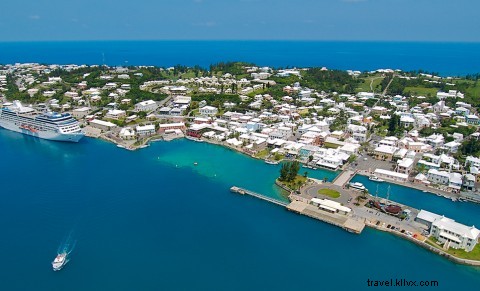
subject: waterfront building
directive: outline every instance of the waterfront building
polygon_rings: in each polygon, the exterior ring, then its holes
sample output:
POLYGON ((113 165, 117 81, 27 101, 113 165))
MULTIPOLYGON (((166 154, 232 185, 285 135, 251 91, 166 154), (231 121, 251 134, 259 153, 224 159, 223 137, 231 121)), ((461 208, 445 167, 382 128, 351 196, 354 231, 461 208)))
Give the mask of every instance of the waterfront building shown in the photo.
POLYGON ((176 123, 160 124, 159 127, 159 131, 160 133, 165 132, 168 130, 173 130, 177 129, 182 131, 185 130, 185 123, 181 122, 180 123, 176 123))
POLYGON ((78 119, 84 118, 86 116, 90 113, 90 108, 88 107, 81 107, 83 108, 78 108, 73 110, 72 112, 72 116, 78 119))
POLYGON ((397 170, 398 173, 409 174, 410 174, 411 171, 413 167, 414 161, 413 159, 406 158, 398 161, 397 170))
POLYGON ((436 184, 448 185, 450 178, 450 173, 443 171, 434 169, 430 169, 428 172, 427 177, 428 180, 433 183, 436 184))
POLYGON ((470 227, 459 223, 449 218, 423 210, 421 210, 415 219, 415 220, 428 226, 429 228, 430 235, 437 239, 439 243, 445 244, 446 249, 450 247, 457 249, 463 249, 468 252, 472 250, 478 242, 480 235, 480 230, 479 230, 473 226, 470 227))
POLYGON ((347 215, 352 211, 349 207, 343 206, 338 202, 327 199, 323 199, 313 198, 310 200, 310 204, 314 205, 319 207, 319 209, 332 213, 337 213, 347 215))
POLYGON ((151 124, 152 125, 136 126, 136 131, 138 136, 142 137, 143 136, 149 136, 155 134, 155 125, 151 124))
POLYGON ((407 174, 401 173, 396 172, 383 169, 376 169, 374 172, 375 176, 376 176, 379 178, 386 179, 402 183, 404 183, 408 181, 408 177, 409 177, 407 174))
POLYGON ((130 127, 125 127, 120 130, 119 137, 124 140, 131 140, 135 138, 135 131, 130 127))
POLYGON ((116 125, 110 122, 105 121, 96 119, 94 119, 89 122, 90 126, 106 131, 110 130, 116 127, 116 125))

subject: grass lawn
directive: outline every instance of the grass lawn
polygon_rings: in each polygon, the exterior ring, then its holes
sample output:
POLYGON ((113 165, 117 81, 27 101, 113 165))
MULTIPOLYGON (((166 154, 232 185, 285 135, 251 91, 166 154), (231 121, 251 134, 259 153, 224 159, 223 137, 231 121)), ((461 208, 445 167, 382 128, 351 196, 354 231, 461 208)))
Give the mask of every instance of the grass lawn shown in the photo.
POLYGON ((381 90, 379 86, 384 78, 376 75, 375 76, 371 76, 364 79, 363 84, 362 82, 356 90, 358 92, 371 92, 370 84, 372 84, 372 86, 375 92, 379 92, 381 90), (373 83, 372 82, 372 78, 373 79, 373 83))
POLYGON ((270 152, 269 151, 268 149, 265 149, 261 151, 256 154, 255 157, 262 159, 263 159, 268 156, 270 152))
POLYGON ((405 87, 405 88, 403 91, 404 94, 410 94, 418 96, 422 95, 423 96, 436 96, 436 95, 439 90, 438 88, 434 88, 416 87, 405 87))
POLYGON ((318 194, 319 194, 331 197, 332 198, 336 198, 340 197, 340 193, 338 191, 331 189, 326 188, 318 190, 318 194))
MULTIPOLYGON (((445 251, 450 254, 460 258, 472 260, 476 260, 480 261, 480 244, 477 244, 473 250, 469 252, 463 251, 465 250, 449 248, 449 249, 445 251)), ((437 244, 434 242, 435 238, 428 238, 425 242, 435 247, 444 251, 441 246, 437 244)))
POLYGON ((295 179, 292 181, 288 182, 280 181, 282 183, 288 187, 288 188, 296 190, 297 189, 306 182, 307 178, 303 176, 297 175, 295 179))

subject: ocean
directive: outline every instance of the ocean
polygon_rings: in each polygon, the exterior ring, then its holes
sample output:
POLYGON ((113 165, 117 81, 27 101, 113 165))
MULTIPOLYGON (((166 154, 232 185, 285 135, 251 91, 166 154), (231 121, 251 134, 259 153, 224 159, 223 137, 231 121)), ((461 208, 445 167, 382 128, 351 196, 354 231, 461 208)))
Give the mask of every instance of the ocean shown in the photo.
POLYGON ((238 61, 251 62, 261 66, 284 67, 309 67, 316 66, 334 69, 366 71, 380 69, 423 70, 439 73, 444 76, 453 76, 480 73, 480 43, 432 42, 372 42, 334 41, 72 41, 70 42, 0 42, 0 64, 11 64, 19 62, 37 62, 49 64, 105 64, 114 66, 141 65, 173 66, 178 64, 190 66, 199 65, 206 68, 212 63, 230 61, 238 61))
MULTIPOLYGON (((1 181, 0 225, 2 232, 0 243, 0 289, 5 290, 300 290, 304 289, 339 290, 369 290, 366 280, 437 280, 440 286, 434 290, 473 289, 480 284, 480 269, 456 264, 395 236, 366 228, 361 235, 354 235, 332 226, 287 211, 283 208, 251 197, 230 193, 229 188, 234 185, 247 188, 280 199, 282 195, 272 184, 280 169, 219 146, 185 140, 152 143, 148 148, 132 152, 100 140, 85 138, 78 144, 51 142, 0 129, 1 181), (77 241, 69 262, 60 272, 53 272, 50 264, 62 242, 68 240, 77 241)), ((392 197, 415 206, 425 202, 430 209, 445 208, 443 212, 458 220, 479 225, 479 205, 449 202, 443 198, 424 193, 411 193, 409 188, 398 190, 392 187, 392 197)), ((308 174, 315 177, 332 179, 337 174, 319 169, 308 174)))

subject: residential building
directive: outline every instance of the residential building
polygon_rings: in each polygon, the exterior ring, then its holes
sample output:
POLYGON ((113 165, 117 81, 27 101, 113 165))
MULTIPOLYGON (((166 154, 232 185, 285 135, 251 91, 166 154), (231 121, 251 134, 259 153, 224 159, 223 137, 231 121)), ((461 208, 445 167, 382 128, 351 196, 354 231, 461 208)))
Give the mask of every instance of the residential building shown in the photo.
POLYGON ((148 112, 156 110, 158 107, 157 103, 155 101, 151 100, 146 100, 148 101, 143 101, 136 104, 135 105, 135 111, 140 112, 138 111, 143 111, 148 112))
POLYGON ((214 116, 218 113, 218 109, 216 107, 210 106, 205 106, 199 109, 199 111, 200 115, 205 116, 214 116))

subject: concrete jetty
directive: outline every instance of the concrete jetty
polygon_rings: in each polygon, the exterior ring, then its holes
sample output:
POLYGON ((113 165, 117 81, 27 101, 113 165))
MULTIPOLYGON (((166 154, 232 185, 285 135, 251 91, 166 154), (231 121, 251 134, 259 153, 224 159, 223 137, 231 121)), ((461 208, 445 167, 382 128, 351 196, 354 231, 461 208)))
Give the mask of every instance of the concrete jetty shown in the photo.
POLYGON ((360 219, 355 219, 351 216, 335 213, 331 213, 321 210, 317 207, 308 203, 308 201, 303 201, 302 197, 296 195, 292 195, 289 197, 291 201, 290 203, 280 201, 264 195, 238 187, 232 186, 229 191, 243 195, 249 195, 275 204, 281 206, 286 207, 287 210, 303 215, 340 227, 352 233, 360 234, 365 227, 365 223, 360 219))
POLYGON ((319 220, 341 228, 346 230, 352 233, 359 234, 364 230, 365 224, 362 219, 356 220, 351 216, 334 213, 330 213, 322 210, 317 207, 299 199, 300 200, 293 200, 290 204, 286 206, 287 210, 319 220))

